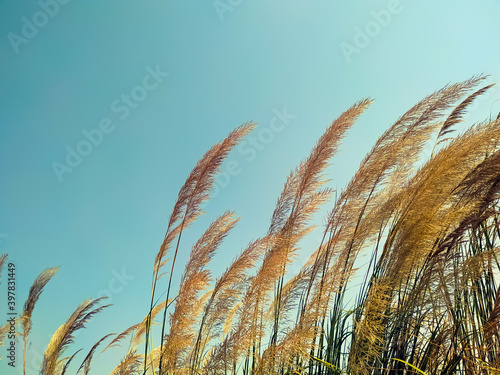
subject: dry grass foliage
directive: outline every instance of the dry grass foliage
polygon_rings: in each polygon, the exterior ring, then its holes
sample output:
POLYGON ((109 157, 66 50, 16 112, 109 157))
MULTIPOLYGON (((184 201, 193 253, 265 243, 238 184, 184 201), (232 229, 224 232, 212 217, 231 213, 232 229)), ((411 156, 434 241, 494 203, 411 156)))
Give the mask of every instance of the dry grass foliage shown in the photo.
MULTIPOLYGON (((296 275, 288 275, 288 268, 297 256, 302 239, 315 228, 312 223, 315 212, 333 200, 325 171, 347 131, 370 104, 371 100, 362 100, 344 112, 326 129, 309 156, 288 176, 271 218, 268 233, 245 247, 221 276, 214 280, 208 264, 225 238, 238 222, 233 212, 226 212, 216 219, 193 246, 178 289, 173 297, 172 280, 178 252, 185 251, 184 231, 202 214, 202 204, 207 200, 223 161, 234 146, 253 129, 254 124, 247 124, 237 128, 201 158, 181 188, 170 217, 164 240, 154 261, 149 313, 144 319, 113 338, 101 353, 129 339, 127 353, 111 374, 407 374, 418 371, 431 374, 477 374, 500 373, 499 213, 497 209, 500 187, 499 118, 472 125, 453 139, 448 137, 462 121, 469 105, 493 85, 480 86, 485 77, 474 77, 461 83, 449 85, 423 99, 400 117, 378 140, 344 190, 339 193, 326 217, 321 244, 309 250, 309 259, 296 275), (167 289, 159 291, 159 279, 169 274, 167 289), (429 160, 421 160, 425 146, 433 149, 429 160), (158 302, 158 292, 165 292, 165 298, 158 302)), ((41 370, 42 375, 64 374, 77 353, 62 359, 62 353, 72 341, 74 332, 104 307, 99 299, 85 301, 55 333, 46 350, 41 370)), ((20 322, 25 350, 33 309, 43 289, 58 269, 48 269, 39 276, 31 289, 20 322)), ((107 335, 94 344, 77 371, 88 375, 96 348, 112 335, 107 335)), ((7 334, 4 326, 0 331, 0 340, 7 334)), ((6 258, 0 256, 0 270, 6 258)))

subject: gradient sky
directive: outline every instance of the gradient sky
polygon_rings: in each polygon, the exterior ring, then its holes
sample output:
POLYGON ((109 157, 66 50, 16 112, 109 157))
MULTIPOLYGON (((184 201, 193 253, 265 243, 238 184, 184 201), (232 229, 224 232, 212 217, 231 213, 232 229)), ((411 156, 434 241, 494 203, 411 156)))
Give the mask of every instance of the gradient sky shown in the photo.
MULTIPOLYGON (((33 375, 51 335, 84 299, 110 294, 113 306, 92 319, 65 354, 84 348, 73 364, 73 374, 94 342, 108 332, 120 332, 143 318, 147 313, 153 260, 162 241, 167 220, 181 185, 201 155, 238 125, 251 121, 257 122, 254 145, 248 142, 228 156, 235 173, 221 176, 217 196, 206 206, 207 214, 188 230, 174 278, 178 280, 192 243, 213 219, 229 208, 242 217, 212 264, 215 278, 249 241, 265 234, 277 198, 290 170, 306 157, 325 128, 354 102, 368 96, 376 99, 351 131, 330 169, 331 188, 343 188, 365 154, 386 128, 420 99, 447 84, 479 74, 489 74, 488 82, 500 81, 500 51, 498 47, 500 3, 496 1, 316 1, 277 0, 165 1, 28 1, 0 0, 0 254, 8 253, 17 270, 17 312, 21 312, 31 283, 45 267, 62 266, 47 286, 34 311, 27 373, 33 375), (94 136, 91 150, 86 136, 94 136), (80 158, 67 155, 75 152, 84 153, 80 158)), ((499 90, 494 88, 474 105, 470 118, 478 121, 500 112, 499 90)), ((92 368, 94 374, 110 373, 124 352, 115 348, 97 359, 92 368)), ((17 372, 6 366, 6 347, 0 347, 0 374, 17 374, 22 368, 22 352, 18 344, 17 372)), ((0 325, 6 320, 6 268, 0 284, 0 325)), ((304 247, 304 257, 313 249, 304 247)))

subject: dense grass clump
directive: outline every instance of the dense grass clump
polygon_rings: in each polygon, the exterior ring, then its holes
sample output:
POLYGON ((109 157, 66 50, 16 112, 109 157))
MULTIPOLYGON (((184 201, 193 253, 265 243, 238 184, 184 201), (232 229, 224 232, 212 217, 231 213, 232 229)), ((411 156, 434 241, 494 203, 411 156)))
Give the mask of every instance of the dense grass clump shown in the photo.
MULTIPOLYGON (((253 129, 254 124, 241 125, 204 155, 189 175, 175 202, 164 238, 153 264, 150 311, 142 321, 118 335, 106 335, 84 356, 78 371, 87 374, 98 345, 110 338, 105 350, 129 339, 128 349, 112 374, 411 374, 481 374, 500 373, 499 203, 500 181, 499 118, 470 126, 464 133, 452 138, 448 137, 473 100, 490 88, 479 86, 484 78, 480 77, 448 86, 426 97, 405 113, 380 137, 344 190, 332 201, 332 192, 327 186, 325 170, 347 131, 372 102, 364 99, 344 112, 328 127, 307 158, 289 174, 270 221, 268 232, 249 244, 223 273, 213 281, 208 265, 220 244, 239 221, 233 212, 225 212, 215 220, 193 246, 177 292, 171 288, 178 251, 185 251, 182 242, 188 228, 202 213, 202 205, 208 199, 221 164, 234 146, 253 129), (296 255, 300 240, 313 230, 311 218, 324 204, 331 205, 322 232, 322 242, 317 248, 309 249, 310 258, 295 276, 286 272, 296 255), (354 277, 362 282, 355 301, 347 303, 346 292, 352 286, 354 277), (357 271, 359 254, 371 254, 369 264, 357 271), (430 144, 434 148, 429 160, 421 160, 422 149, 430 144), (159 290, 159 280, 169 274, 167 290, 159 290)), ((55 333, 46 350, 41 370, 42 375, 65 374, 78 352, 62 357, 72 340, 74 332, 103 308, 100 300, 89 300, 82 303, 68 320, 55 333)), ((57 270, 48 268, 38 277, 30 291, 19 325, 25 346, 31 327, 31 313, 44 287, 57 270)), ((0 328, 0 341, 7 330, 0 328)), ((0 270, 5 258, 0 257, 0 270)))

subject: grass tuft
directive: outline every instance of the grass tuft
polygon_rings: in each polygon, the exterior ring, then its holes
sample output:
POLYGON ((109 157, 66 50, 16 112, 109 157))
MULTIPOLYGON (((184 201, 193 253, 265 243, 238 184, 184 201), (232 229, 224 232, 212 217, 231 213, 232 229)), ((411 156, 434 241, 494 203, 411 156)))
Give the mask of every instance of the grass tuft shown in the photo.
MULTIPOLYGON (((477 88, 485 78, 480 76, 441 89, 426 97, 402 115, 378 140, 346 187, 333 200, 325 171, 347 131, 372 102, 369 98, 356 103, 339 116, 325 131, 306 159, 290 173, 279 196, 266 234, 246 246, 222 275, 215 279, 211 275, 209 264, 221 243, 239 221, 231 211, 221 214, 194 244, 177 291, 171 289, 176 259, 189 226, 203 213, 201 206, 208 199, 222 162, 241 139, 253 129, 254 123, 240 126, 204 154, 182 186, 171 213, 165 236, 154 262, 149 312, 143 320, 119 334, 107 334, 91 348, 77 372, 89 373, 94 352, 101 343, 114 336, 101 353, 129 339, 128 350, 111 374, 207 374, 300 374, 304 375, 343 374, 475 374, 500 373, 500 148, 497 140, 500 129, 500 118, 472 125, 462 134, 449 138, 471 103, 493 85, 477 88), (296 257, 304 237, 316 229, 313 217, 323 205, 330 205, 319 246, 300 250, 310 257, 296 275, 289 275, 290 265, 296 257), (169 252, 172 257, 168 270, 168 288, 160 291, 158 282, 165 272, 169 252), (422 160, 422 150, 433 145, 433 152, 428 160, 422 160), (154 298, 161 292, 167 296, 161 303, 154 298)), ((60 358, 73 341, 73 333, 104 308, 98 299, 83 302, 53 336, 45 352, 41 375, 64 374, 79 351, 66 358, 60 358)), ((47 269, 37 278, 30 291, 21 320, 25 352, 34 307, 44 287, 58 269, 47 269)), ((0 329, 0 342, 7 332, 5 326, 0 329)), ((7 259, 4 255, 0 260, 0 270, 7 259)))

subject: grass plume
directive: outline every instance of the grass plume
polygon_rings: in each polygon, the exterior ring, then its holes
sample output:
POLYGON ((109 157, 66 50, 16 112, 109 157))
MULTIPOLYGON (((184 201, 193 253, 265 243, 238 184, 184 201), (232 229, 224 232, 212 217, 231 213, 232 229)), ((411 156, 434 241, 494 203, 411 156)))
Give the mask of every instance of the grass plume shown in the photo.
POLYGON ((41 375, 55 375, 59 369, 60 365, 59 358, 66 348, 72 343, 74 338, 73 334, 78 330, 85 327, 86 322, 103 309, 110 305, 106 305, 98 307, 95 306, 104 298, 100 298, 92 300, 87 300, 80 304, 70 317, 65 324, 59 327, 52 337, 45 351, 43 361, 41 367, 41 375))
POLYGON ((28 297, 25 303, 23 312, 20 318, 23 331, 23 374, 26 375, 26 354, 27 342, 28 336, 32 328, 32 322, 31 318, 35 305, 39 298, 43 290, 46 285, 55 274, 58 270, 58 266, 54 268, 49 268, 43 271, 37 278, 34 282, 30 289, 28 297))
MULTIPOLYGON (((474 124, 453 138, 448 138, 474 101, 494 85, 480 86, 485 77, 478 76, 435 91, 408 110, 385 131, 365 157, 347 186, 333 197, 325 171, 346 133, 371 103, 370 99, 361 100, 345 111, 327 128, 306 159, 288 175, 271 217, 267 232, 260 238, 249 243, 218 278, 212 278, 210 264, 216 251, 238 221, 234 212, 227 211, 216 218, 193 245, 177 291, 171 290, 177 257, 187 239, 186 230, 202 213, 202 204, 209 198, 215 177, 228 153, 255 125, 249 124, 239 127, 205 153, 182 186, 170 216, 164 239, 154 261, 150 304, 145 318, 114 337, 101 353, 129 339, 128 349, 111 374, 181 374, 308 375, 345 374, 380 375, 417 373, 434 374, 500 374, 500 175, 499 118, 474 124), (320 207, 329 205, 318 245, 311 246, 304 238, 316 229, 314 218, 320 207), (290 275, 290 265, 299 254, 306 256, 306 263, 297 273, 290 275), (172 254, 167 288, 160 290, 159 282, 165 271, 168 252, 172 254), (433 148, 426 160, 421 155, 427 147, 433 148), (155 295, 161 292, 167 297, 160 302, 155 295), (153 322, 158 315, 162 323, 153 322)), ((73 339, 73 333, 104 307, 97 307, 98 300, 86 300, 55 333, 46 350, 41 371, 42 375, 63 374, 75 356, 60 358, 73 339)), ((25 306, 24 322, 30 322, 31 312, 43 288, 53 274, 48 272, 37 278, 25 306)), ((111 335, 106 335, 91 348, 78 370, 90 375, 90 364, 97 347, 111 335)))

